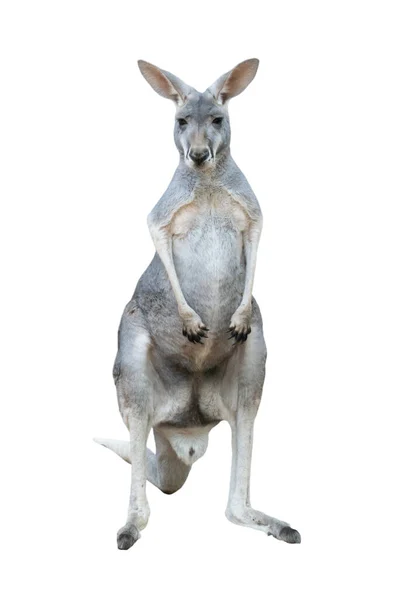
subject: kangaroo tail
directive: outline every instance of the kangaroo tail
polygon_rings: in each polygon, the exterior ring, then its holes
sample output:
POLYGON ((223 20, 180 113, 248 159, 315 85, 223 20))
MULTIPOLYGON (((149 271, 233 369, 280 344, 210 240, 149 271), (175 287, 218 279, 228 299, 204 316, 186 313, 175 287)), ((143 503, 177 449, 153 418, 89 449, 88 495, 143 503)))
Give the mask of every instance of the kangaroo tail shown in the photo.
POLYGON ((95 442, 111 450, 131 465, 130 454, 130 446, 129 441, 125 441, 109 439, 99 438, 93 438, 95 442))

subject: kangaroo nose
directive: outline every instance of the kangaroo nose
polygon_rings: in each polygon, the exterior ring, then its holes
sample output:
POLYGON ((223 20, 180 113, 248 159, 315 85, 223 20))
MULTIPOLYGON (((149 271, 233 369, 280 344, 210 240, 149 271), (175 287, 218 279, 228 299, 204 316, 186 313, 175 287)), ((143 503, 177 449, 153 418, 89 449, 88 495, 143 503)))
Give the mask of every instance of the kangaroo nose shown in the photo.
POLYGON ((203 150, 191 150, 189 154, 189 155, 193 162, 194 162, 198 165, 200 165, 206 161, 209 157, 209 150, 205 149, 203 150))

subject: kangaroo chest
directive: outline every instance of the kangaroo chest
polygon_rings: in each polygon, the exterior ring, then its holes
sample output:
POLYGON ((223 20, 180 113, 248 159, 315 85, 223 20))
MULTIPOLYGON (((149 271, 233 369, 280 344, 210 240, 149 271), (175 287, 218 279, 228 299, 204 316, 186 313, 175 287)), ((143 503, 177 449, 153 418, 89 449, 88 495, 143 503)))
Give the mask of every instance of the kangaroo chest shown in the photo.
POLYGON ((190 235, 198 237, 209 231, 216 231, 220 234, 221 230, 231 230, 236 234, 240 234, 248 228, 248 216, 239 203, 223 188, 200 187, 194 193, 194 198, 191 203, 181 208, 175 215, 171 224, 171 232, 174 238, 184 238, 190 235))

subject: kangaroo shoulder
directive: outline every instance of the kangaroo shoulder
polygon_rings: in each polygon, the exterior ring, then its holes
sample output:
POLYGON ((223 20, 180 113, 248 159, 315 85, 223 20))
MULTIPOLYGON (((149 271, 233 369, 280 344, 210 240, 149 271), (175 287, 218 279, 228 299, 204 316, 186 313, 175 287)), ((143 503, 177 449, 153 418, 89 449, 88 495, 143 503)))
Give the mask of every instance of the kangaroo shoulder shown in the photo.
POLYGON ((176 213, 184 206, 192 202, 195 185, 195 182, 193 177, 183 173, 178 168, 167 189, 149 214, 148 221, 149 228, 156 227, 166 227, 171 221, 176 213))
POLYGON ((222 184, 228 193, 244 210, 252 221, 262 221, 262 215, 259 203, 252 189, 242 171, 233 163, 232 168, 223 175, 222 184))

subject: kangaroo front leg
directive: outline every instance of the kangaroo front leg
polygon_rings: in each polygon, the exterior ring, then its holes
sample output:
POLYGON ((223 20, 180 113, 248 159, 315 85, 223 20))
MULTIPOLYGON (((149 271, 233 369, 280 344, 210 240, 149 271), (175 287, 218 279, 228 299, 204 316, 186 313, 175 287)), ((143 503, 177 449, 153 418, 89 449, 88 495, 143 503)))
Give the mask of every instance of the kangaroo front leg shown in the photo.
POLYGON ((187 303, 182 291, 174 265, 172 249, 172 236, 167 227, 158 227, 149 222, 149 228, 157 252, 165 268, 176 300, 180 317, 183 322, 183 335, 188 337, 189 341, 202 343, 202 338, 207 337, 208 330, 197 313, 187 303))
POLYGON ((230 337, 234 337, 236 342, 244 343, 251 332, 252 294, 254 278, 256 266, 258 248, 262 227, 262 221, 260 220, 251 224, 249 228, 243 235, 243 241, 246 264, 246 273, 244 290, 241 303, 232 317, 229 330, 231 333, 230 337))
POLYGON ((291 543, 300 543, 300 534, 290 527, 288 523, 278 520, 252 508, 250 504, 250 474, 253 439, 253 427, 255 415, 250 410, 238 409, 235 421, 231 424, 232 430, 232 468, 230 490, 226 516, 231 522, 263 531, 268 535, 272 535, 276 538, 291 543))
POLYGON ((140 530, 144 529, 147 524, 150 513, 149 507, 146 495, 146 472, 147 450, 146 446, 148 434, 150 429, 146 415, 137 414, 133 410, 128 419, 130 438, 131 480, 131 486, 128 513, 126 524, 118 531, 117 538, 118 548, 125 550, 130 548, 140 537, 140 530))

